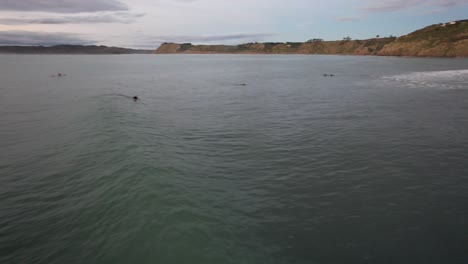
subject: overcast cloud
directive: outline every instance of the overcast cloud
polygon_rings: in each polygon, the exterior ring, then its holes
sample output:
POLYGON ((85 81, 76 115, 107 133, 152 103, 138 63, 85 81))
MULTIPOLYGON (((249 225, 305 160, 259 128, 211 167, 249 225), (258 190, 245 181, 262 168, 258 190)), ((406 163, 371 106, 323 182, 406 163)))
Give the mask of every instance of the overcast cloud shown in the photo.
POLYGON ((91 40, 83 38, 81 36, 71 33, 50 33, 38 32, 16 31, 0 31, 0 45, 38 45, 47 46, 64 44, 79 45, 91 45, 96 43, 91 40))
POLYGON ((388 12, 402 10, 406 9, 420 6, 435 7, 450 7, 468 2, 468 1, 464 0, 457 0, 459 1, 453 0, 389 0, 385 1, 372 1, 361 9, 367 12, 388 12))
POLYGON ((327 40, 341 39, 347 35, 355 39, 371 38, 377 35, 403 35, 428 25, 438 23, 468 18, 468 0, 329 0, 325 1, 293 0, 288 1, 278 0, 0 0, 0 32, 3 37, 3 44, 33 45, 37 44, 92 43, 115 46, 155 48, 162 42, 190 42, 196 44, 235 44, 258 41, 305 41, 312 38, 319 38, 327 40))
POLYGON ((232 41, 239 43, 258 41, 264 40, 265 39, 276 34, 268 33, 249 34, 247 33, 233 33, 235 34, 213 35, 175 35, 153 36, 138 36, 134 37, 132 42, 132 46, 140 48, 156 47, 165 42, 172 43, 185 43, 200 44, 204 43, 209 44, 222 44, 228 43, 232 41))
POLYGON ((110 13, 105 13, 86 15, 72 15, 56 17, 52 17, 22 18, 0 18, 0 24, 7 25, 15 25, 38 24, 89 24, 112 23, 119 23, 128 24, 136 22, 138 18, 142 17, 146 14, 140 13, 116 12, 110 13))
POLYGON ((216 35, 198 36, 176 36, 178 35, 172 36, 161 36, 149 37, 158 43, 167 42, 192 42, 199 43, 210 42, 208 43, 215 42, 220 42, 234 40, 243 40, 262 39, 266 37, 275 35, 276 34, 268 33, 247 34, 245 33, 239 33, 235 34, 216 35))
POLYGON ((0 10, 9 11, 14 11, 29 12, 34 11, 58 13, 72 13, 89 12, 112 11, 125 11, 129 9, 127 5, 119 1, 113 0, 0 0, 0 10))

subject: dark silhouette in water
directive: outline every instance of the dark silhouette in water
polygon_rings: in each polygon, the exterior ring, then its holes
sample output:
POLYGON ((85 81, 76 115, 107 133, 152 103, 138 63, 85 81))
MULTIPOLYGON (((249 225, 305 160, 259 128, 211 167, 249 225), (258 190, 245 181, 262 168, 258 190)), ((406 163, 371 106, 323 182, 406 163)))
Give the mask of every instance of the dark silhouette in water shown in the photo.
POLYGON ((49 77, 63 77, 67 75, 63 73, 57 73, 57 75, 53 75, 49 77))
POLYGON ((336 75, 332 74, 323 74, 324 77, 333 77, 336 75))
POLYGON ((130 96, 123 94, 118 93, 115 93, 111 94, 104 94, 107 96, 118 96, 122 97, 136 101, 140 101, 141 99, 137 96, 130 96))

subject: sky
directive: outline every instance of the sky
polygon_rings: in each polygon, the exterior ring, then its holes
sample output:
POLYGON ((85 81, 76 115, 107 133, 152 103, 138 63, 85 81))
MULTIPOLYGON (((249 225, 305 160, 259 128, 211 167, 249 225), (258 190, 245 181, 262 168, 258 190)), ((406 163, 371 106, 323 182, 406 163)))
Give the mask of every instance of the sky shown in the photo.
POLYGON ((0 45, 48 45, 68 44, 116 46, 145 49, 154 49, 164 42, 189 42, 195 44, 237 44, 251 42, 302 42, 314 38, 320 38, 326 40, 336 40, 348 36, 354 39, 365 39, 377 36, 401 36, 428 25, 464 19, 468 19, 468 0, 291 0, 286 1, 282 0, 0 0, 0 45))

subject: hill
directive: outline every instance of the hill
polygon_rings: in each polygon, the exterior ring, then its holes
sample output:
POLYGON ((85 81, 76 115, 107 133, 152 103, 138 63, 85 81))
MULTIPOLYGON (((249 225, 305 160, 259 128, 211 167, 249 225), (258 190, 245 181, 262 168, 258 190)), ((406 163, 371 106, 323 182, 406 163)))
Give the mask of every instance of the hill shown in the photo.
POLYGON ((96 46, 69 45, 58 45, 56 46, 48 46, 50 47, 42 46, 0 46, 0 53, 30 54, 149 54, 153 52, 150 50, 139 50, 123 48, 118 47, 96 46))
POLYGON ((405 36, 398 38, 393 42, 388 44, 380 51, 379 55, 408 56, 425 56, 448 57, 468 57, 468 20, 463 20, 433 25, 427 27, 416 31, 405 36))
POLYGON ((248 43, 234 46, 224 45, 193 45, 189 43, 180 44, 174 43, 164 43, 153 53, 160 54, 171 54, 175 53, 196 54, 332 54, 355 55, 403 56, 423 56, 446 57, 468 57, 468 20, 463 20, 446 23, 433 25, 398 38, 394 37, 384 38, 376 38, 364 40, 353 40, 347 39, 336 41, 323 41, 319 39, 314 39, 307 42, 248 43))

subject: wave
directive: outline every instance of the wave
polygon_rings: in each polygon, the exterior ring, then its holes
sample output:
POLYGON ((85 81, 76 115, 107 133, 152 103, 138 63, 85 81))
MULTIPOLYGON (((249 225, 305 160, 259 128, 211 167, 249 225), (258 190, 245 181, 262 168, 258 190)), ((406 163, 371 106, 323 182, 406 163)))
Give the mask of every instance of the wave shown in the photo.
POLYGON ((391 76, 382 77, 383 80, 389 81, 393 81, 402 83, 410 87, 429 88, 452 89, 468 89, 468 69, 464 69, 462 70, 433 71, 420 72, 416 72, 391 76))

